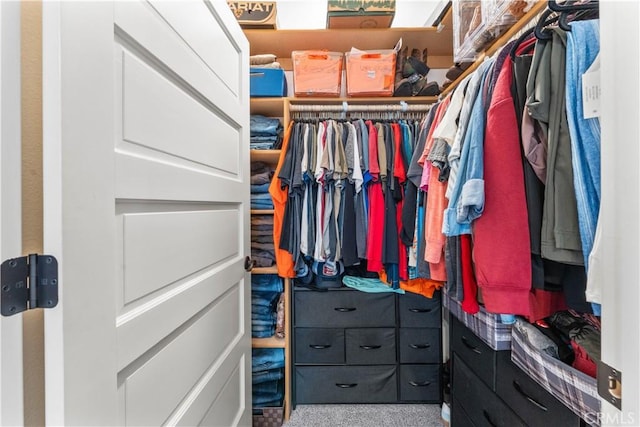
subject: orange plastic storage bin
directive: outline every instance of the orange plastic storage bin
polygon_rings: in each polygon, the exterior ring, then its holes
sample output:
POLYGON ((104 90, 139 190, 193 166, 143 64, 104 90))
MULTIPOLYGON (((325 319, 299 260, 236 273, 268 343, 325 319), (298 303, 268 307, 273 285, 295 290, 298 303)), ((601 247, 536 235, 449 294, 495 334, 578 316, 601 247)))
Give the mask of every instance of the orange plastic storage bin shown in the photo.
POLYGON ((358 96, 392 96, 394 91, 394 83, 396 56, 395 50, 371 50, 367 51, 350 52, 346 53, 347 89, 347 95, 351 97, 358 96))
POLYGON ((303 97, 306 96, 317 96, 336 97, 340 96, 341 89, 341 85, 343 54, 338 52, 316 51, 293 51, 292 56, 293 68, 294 92, 295 96, 303 97))

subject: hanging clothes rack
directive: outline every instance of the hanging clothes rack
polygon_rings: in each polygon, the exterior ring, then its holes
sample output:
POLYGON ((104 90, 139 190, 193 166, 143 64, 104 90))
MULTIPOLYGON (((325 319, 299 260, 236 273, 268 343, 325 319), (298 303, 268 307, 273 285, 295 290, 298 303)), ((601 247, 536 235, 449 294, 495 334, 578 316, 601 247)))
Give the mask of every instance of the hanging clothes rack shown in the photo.
POLYGON ((291 104, 289 107, 292 119, 377 119, 381 120, 390 119, 421 119, 430 109, 432 104, 409 104, 403 101, 397 104, 350 104, 346 101, 339 104, 291 104), (340 113, 339 117, 336 113, 340 113))

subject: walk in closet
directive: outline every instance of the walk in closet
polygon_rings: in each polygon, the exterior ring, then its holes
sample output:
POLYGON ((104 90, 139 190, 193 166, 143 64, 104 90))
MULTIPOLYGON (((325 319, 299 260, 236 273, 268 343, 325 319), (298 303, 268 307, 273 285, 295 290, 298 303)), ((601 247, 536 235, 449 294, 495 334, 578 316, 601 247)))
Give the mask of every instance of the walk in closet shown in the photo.
MULTIPOLYGON (((337 289, 309 289, 299 276, 287 279, 287 303, 286 378, 287 384, 285 419, 297 404, 400 402, 441 403, 443 398, 452 411, 451 419, 453 426, 488 425, 599 425, 602 412, 594 368, 574 367, 543 354, 531 341, 536 333, 525 319, 516 319, 513 314, 539 320, 568 308, 574 309, 571 319, 590 331, 601 326, 583 297, 576 303, 575 291, 565 292, 566 303, 551 300, 526 308, 505 300, 503 305, 496 303, 487 284, 499 266, 519 262, 515 253, 501 253, 501 239, 520 239, 521 231, 537 232, 532 219, 507 232, 510 237, 497 235, 487 241, 486 257, 479 253, 456 280, 455 270, 447 270, 434 296, 369 294, 343 286, 337 289), (468 287, 465 270, 477 278, 485 299, 478 308, 474 287, 468 287), (440 307, 442 306, 445 336, 440 337, 440 307), (408 321, 408 313, 426 313, 430 315, 408 321), (436 383, 439 391, 428 388, 436 383), (580 318, 582 309, 588 316, 580 318)), ((469 62, 438 97, 328 98, 316 97, 252 98, 252 113, 281 118, 283 128, 301 133, 318 133, 318 126, 335 126, 340 135, 348 133, 346 124, 365 127, 364 122, 424 121, 431 110, 456 101, 479 91, 481 77, 497 58, 518 57, 513 42, 529 40, 528 62, 532 57, 533 45, 543 30, 547 36, 554 30, 544 28, 560 20, 563 29, 568 21, 582 21, 597 18, 597 3, 562 11, 554 2, 536 1, 469 62)), ((366 50, 391 46, 401 37, 408 46, 428 45, 428 65, 434 68, 449 68, 456 62, 451 29, 452 14, 475 2, 461 2, 443 17, 441 28, 369 30, 245 30, 253 54, 274 53, 287 71, 291 68, 291 51, 321 49, 346 52, 353 46, 366 50)), ((475 236, 476 241, 447 238, 445 245, 460 260, 460 245, 472 249, 489 237, 475 236)), ((287 152, 252 151, 252 159, 269 158, 273 164, 286 161, 287 152)), ((544 269, 539 249, 533 248, 532 256, 534 284, 544 269)), ((543 186, 527 187, 526 204, 541 196, 543 186)), ((599 331, 596 352, 580 353, 594 367, 599 357, 599 331)), ((563 267, 556 292, 568 284, 570 267, 563 267)), ((304 216, 313 210, 305 205, 312 192, 299 204, 304 216)), ((481 205, 477 216, 492 217, 493 211, 484 212, 481 205)), ((304 239, 293 242, 295 248, 308 247, 304 239)), ((591 247, 574 248, 586 257, 591 247)), ((550 255, 546 248, 543 258, 564 260, 550 255)), ((355 196, 348 190, 342 196, 350 199, 355 196)), ((462 235, 472 235, 469 227, 463 229, 462 235)), ((314 256, 312 248, 300 255, 314 256)), ((525 175, 534 171, 525 163, 525 175)), ((386 276, 389 286, 393 286, 393 278, 386 276)), ((523 91, 526 84, 526 80, 518 82, 523 91)), ((584 290, 586 276, 579 280, 584 290)), ((535 49, 542 50, 544 45, 539 42, 535 49)), ((289 134, 290 145, 297 138, 289 134)), ((495 85, 499 69, 492 78, 495 85)), ((296 249, 288 251, 296 258, 296 249)), ((492 189, 501 185, 491 182, 492 189)))
MULTIPOLYGON (((198 1, 48 1, 0 2, 0 155, 2 283, 0 329, 0 425, 156 425, 291 426, 386 424, 388 414, 403 425, 532 427, 638 425, 640 421, 640 287, 640 193, 640 3, 636 1, 555 0, 438 0, 440 11, 413 13, 421 19, 411 28, 368 28, 386 20, 408 0, 332 0, 319 12, 306 0, 286 1, 307 16, 321 17, 320 29, 278 29, 266 2, 198 1), (238 23, 241 10, 260 8, 272 29, 243 29, 238 23), (336 28, 342 18, 361 20, 364 28, 336 28), (372 4, 387 8, 368 21, 372 4), (357 5, 363 9, 344 13, 333 9, 357 5)), ((422 9, 430 1, 409 1, 422 9)))

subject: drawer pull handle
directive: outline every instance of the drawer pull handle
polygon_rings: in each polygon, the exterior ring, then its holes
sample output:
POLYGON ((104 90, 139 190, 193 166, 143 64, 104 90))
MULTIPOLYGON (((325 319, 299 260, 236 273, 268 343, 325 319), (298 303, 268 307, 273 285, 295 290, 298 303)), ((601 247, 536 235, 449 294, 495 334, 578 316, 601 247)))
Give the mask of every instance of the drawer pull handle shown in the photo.
POLYGON ((381 348, 381 345, 362 345, 359 347, 365 350, 373 350, 381 348))
POLYGON ((497 427, 497 423, 496 425, 491 419, 490 416, 486 410, 483 410, 483 415, 486 420, 490 426, 495 427, 497 427))
POLYGON ((428 386, 432 383, 428 381, 421 382, 409 381, 409 383, 411 386, 418 387, 423 387, 428 386))
POLYGON ((423 308, 410 308, 409 311, 413 313, 428 313, 432 311, 432 309, 430 308, 427 309, 423 308))
POLYGON ((347 384, 341 383, 336 383, 335 385, 340 388, 346 389, 347 388, 354 388, 359 384, 355 383, 351 383, 347 384))
POLYGON ((337 307, 333 310, 340 312, 351 312, 356 311, 356 308, 354 307, 337 307))
POLYGON ((482 352, 475 346, 473 346, 465 336, 462 336, 462 342, 464 345, 475 353, 478 354, 482 354, 482 352))
POLYGON ((525 392, 524 391, 520 385, 515 379, 513 382, 513 386, 518 393, 519 393, 535 406, 544 411, 548 411, 547 407, 537 401, 530 396, 525 392))
POLYGON ((331 347, 331 345, 316 345, 310 344, 309 347, 313 349, 326 349, 331 347))
POLYGON ((430 344, 409 344, 409 347, 413 349, 426 349, 430 347, 430 344))

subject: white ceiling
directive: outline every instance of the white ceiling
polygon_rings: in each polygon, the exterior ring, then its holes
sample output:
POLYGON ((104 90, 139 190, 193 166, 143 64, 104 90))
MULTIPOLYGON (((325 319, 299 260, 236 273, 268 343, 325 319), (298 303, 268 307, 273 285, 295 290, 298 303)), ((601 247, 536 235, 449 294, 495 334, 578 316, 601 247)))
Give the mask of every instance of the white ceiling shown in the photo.
MULTIPOLYGON (((277 13, 278 29, 321 29, 326 28, 327 0, 277 0, 277 13)), ((444 0, 396 0, 396 10, 392 27, 417 27, 430 26, 448 1, 444 0)))

